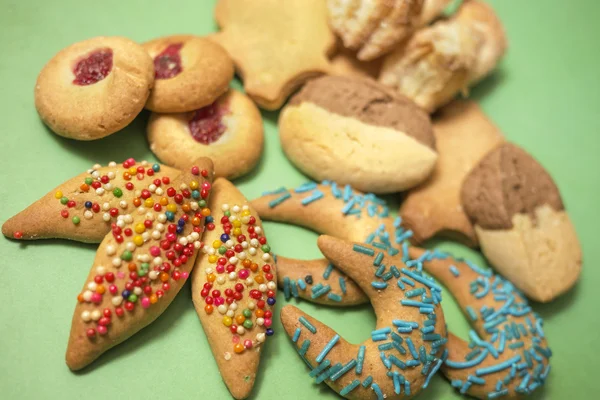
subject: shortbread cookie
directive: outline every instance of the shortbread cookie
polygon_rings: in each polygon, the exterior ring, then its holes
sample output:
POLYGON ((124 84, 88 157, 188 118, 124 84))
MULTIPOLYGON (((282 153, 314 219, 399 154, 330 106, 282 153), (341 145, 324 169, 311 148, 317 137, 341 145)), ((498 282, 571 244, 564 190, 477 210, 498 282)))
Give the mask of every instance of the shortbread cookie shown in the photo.
POLYGON ((448 337, 448 358, 440 369, 461 394, 482 399, 515 399, 531 393, 544 384, 550 370, 549 359, 552 353, 547 344, 543 329, 543 321, 531 308, 524 297, 506 280, 490 271, 481 269, 469 261, 456 260, 446 255, 423 257, 425 251, 415 248, 410 248, 411 257, 423 260, 422 267, 448 289, 456 300, 473 328, 469 334, 469 343, 449 332, 448 337))
POLYGON ((453 18, 437 22, 416 32, 411 38, 385 58, 379 81, 413 100, 427 111, 431 112, 450 101, 459 91, 466 91, 469 85, 473 85, 493 70, 505 52, 507 44, 502 24, 490 6, 478 0, 471 0, 463 3, 458 12, 453 18))
POLYGON ((283 2, 279 0, 219 0, 215 10, 215 17, 222 31, 213 38, 229 52, 244 83, 245 92, 262 108, 273 110, 280 108, 290 94, 308 79, 326 73, 329 67, 327 55, 334 50, 335 40, 327 24, 326 6, 323 0, 290 0, 283 2))
POLYGON ((576 282, 581 271, 582 254, 575 230, 564 208, 558 188, 546 170, 530 155, 515 145, 506 143, 487 154, 465 179, 462 187, 461 200, 465 211, 473 223, 483 253, 499 272, 510 280, 531 299, 542 302, 548 302, 570 289, 576 282))
POLYGON ((362 244, 348 242, 328 236, 320 236, 318 245, 325 256, 358 284, 369 298, 377 318, 377 324, 370 338, 361 344, 352 345, 327 326, 292 306, 285 306, 281 312, 281 320, 284 328, 298 350, 299 354, 310 368, 309 376, 319 383, 324 382, 343 397, 355 399, 406 399, 414 397, 427 387, 431 379, 441 367, 448 354, 444 316, 440 305, 442 288, 420 271, 408 266, 407 254, 389 255, 389 250, 362 244), (384 275, 375 274, 381 267, 386 271, 384 275))
POLYGON ((213 173, 211 160, 202 158, 192 167, 173 178, 165 197, 151 192, 149 184, 143 188, 144 206, 130 205, 129 212, 115 224, 99 246, 94 262, 85 284, 77 299, 66 355, 66 363, 71 370, 78 370, 89 364, 106 351, 127 339, 154 321, 170 304, 188 278, 199 250, 202 246, 200 241, 206 220, 211 211, 205 205, 210 193, 213 173), (207 195, 196 198, 191 195, 191 191, 203 190, 207 195))
POLYGON ((437 156, 431 122, 428 115, 407 98, 396 95, 374 81, 337 76, 325 76, 308 82, 290 101, 280 114, 279 125, 282 147, 288 158, 303 172, 316 180, 332 180, 342 184, 349 184, 359 190, 377 193, 389 193, 404 190, 414 186, 426 179, 433 169, 437 156))
POLYGON ((412 242, 421 243, 437 235, 452 238, 473 247, 477 245, 477 239, 473 226, 464 212, 460 199, 460 193, 463 179, 476 164, 491 150, 504 141, 502 133, 487 117, 475 102, 456 100, 439 111, 433 121, 436 146, 439 156, 432 175, 425 182, 408 192, 400 208, 399 212, 407 229, 411 229, 413 233, 412 242))
POLYGON ((378 59, 370 61, 361 61, 356 58, 356 53, 353 51, 345 48, 341 45, 338 45, 334 54, 330 59, 330 65, 329 74, 352 77, 377 79, 382 65, 382 59, 378 59))
POLYGON ((214 184, 210 203, 212 211, 211 221, 203 238, 205 244, 202 255, 198 258, 192 277, 192 295, 194 304, 223 379, 234 399, 244 399, 249 395, 254 385, 259 364, 262 347, 267 337, 274 334, 272 318, 275 303, 277 274, 268 243, 258 216, 241 193, 226 179, 217 179, 214 184))
POLYGON ((154 70, 151 58, 141 46, 131 40, 121 37, 98 37, 76 43, 60 51, 45 65, 38 77, 35 88, 35 106, 43 122, 58 135, 77 140, 95 140, 116 132, 128 125, 139 113, 143 108, 154 82, 154 70))
POLYGON ((182 168, 201 155, 211 158, 214 163, 216 176, 232 179, 246 174, 258 163, 263 147, 263 127, 260 113, 252 101, 242 93, 231 89, 212 104, 189 113, 169 114, 152 114, 147 127, 147 134, 151 149, 160 160, 176 168, 182 168))
POLYGON ((419 26, 421 27, 427 25, 436 19, 443 16, 445 10, 452 2, 452 0, 424 0, 420 15, 419 26))
MULTIPOLYGON (((372 194, 364 194, 355 191, 348 185, 343 187, 331 182, 316 183, 308 182, 294 189, 280 188, 252 201, 252 205, 263 219, 299 225, 320 233, 338 237, 349 241, 362 242, 378 247, 390 248, 392 255, 398 251, 390 247, 394 244, 407 248, 407 242, 412 233, 403 229, 398 218, 393 220, 388 216, 389 210, 384 201, 372 194)), ((279 273, 279 286, 290 293, 286 297, 298 297, 317 303, 338 306, 347 306, 363 303, 367 300, 363 292, 330 263, 324 260, 303 261, 278 256, 276 260, 279 273)))
POLYGON ((193 111, 212 104, 216 99, 227 91, 234 74, 233 62, 227 53, 222 47, 210 40, 192 35, 175 35, 155 39, 143 44, 144 49, 148 52, 154 61, 155 76, 156 80, 154 87, 146 104, 146 108, 152 111, 162 113, 177 113, 193 111))
MULTIPOLYGON (((97 164, 85 172, 65 182, 19 213, 6 221, 2 227, 2 233, 7 237, 26 240, 57 238, 93 243, 101 242, 114 224, 140 206, 160 210, 163 206, 159 204, 150 204, 151 200, 145 201, 152 195, 165 196, 172 184, 171 180, 181 172, 160 164, 151 164, 145 161, 136 162, 132 157, 120 164, 113 162, 104 167, 97 164)), ((121 240, 132 235, 130 228, 121 235, 121 240)), ((207 193, 201 190, 196 193, 192 192, 193 196, 207 193)))

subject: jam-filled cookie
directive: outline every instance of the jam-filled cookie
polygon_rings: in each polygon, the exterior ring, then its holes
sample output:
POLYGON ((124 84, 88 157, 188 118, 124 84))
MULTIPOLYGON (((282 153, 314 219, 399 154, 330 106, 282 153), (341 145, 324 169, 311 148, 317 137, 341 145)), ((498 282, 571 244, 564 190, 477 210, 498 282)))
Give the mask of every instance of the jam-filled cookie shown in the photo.
POLYGON ((199 156, 206 156, 213 160, 217 176, 233 179, 250 171, 258 163, 263 147, 263 128, 260 114, 256 106, 246 95, 234 90, 230 90, 213 103, 194 111, 174 114, 152 114, 147 129, 150 147, 157 157, 167 164, 179 168, 186 165, 199 156))
POLYGON ((127 126, 139 113, 143 108, 154 82, 154 70, 151 59, 143 48, 131 40, 121 37, 98 37, 76 43, 60 51, 47 63, 39 74, 35 88, 35 106, 43 122, 58 135, 79 140, 93 140, 107 136, 127 126))
POLYGON ((186 112, 210 105, 221 95, 227 91, 229 83, 233 77, 234 71, 233 63, 226 51, 216 43, 200 37, 189 35, 175 35, 155 39, 143 44, 144 49, 148 52, 153 60, 156 80, 154 88, 146 104, 146 108, 152 111, 165 113, 186 112))

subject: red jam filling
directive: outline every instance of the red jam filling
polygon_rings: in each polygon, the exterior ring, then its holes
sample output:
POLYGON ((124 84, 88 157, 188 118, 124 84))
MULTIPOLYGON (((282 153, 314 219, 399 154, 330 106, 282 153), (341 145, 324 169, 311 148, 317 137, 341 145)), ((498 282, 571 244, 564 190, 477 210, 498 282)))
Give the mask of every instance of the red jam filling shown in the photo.
POLYGON ((73 70, 75 77, 73 81, 74 84, 84 86, 94 84, 102 80, 111 72, 113 64, 113 51, 108 48, 105 49, 97 50, 77 63, 73 70))
POLYGON ((183 43, 169 44, 169 46, 154 58, 155 76, 156 79, 169 79, 179 74, 182 70, 180 53, 183 43))
POLYGON ((228 112, 225 107, 219 106, 216 102, 212 104, 204 107, 195 111, 193 118, 188 123, 190 132, 193 138, 197 141, 205 145, 208 145, 218 140, 223 135, 226 130, 226 126, 222 122, 221 117, 228 112))

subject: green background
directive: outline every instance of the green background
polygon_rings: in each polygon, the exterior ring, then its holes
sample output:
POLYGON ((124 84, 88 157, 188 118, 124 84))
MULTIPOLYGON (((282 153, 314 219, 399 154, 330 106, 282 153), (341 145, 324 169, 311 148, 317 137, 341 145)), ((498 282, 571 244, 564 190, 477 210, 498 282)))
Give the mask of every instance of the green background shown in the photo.
MULTIPOLYGON (((600 81, 598 77, 600 2, 580 0, 497 0, 492 2, 505 24, 511 47, 498 72, 471 92, 508 138, 531 152, 554 175, 581 240, 585 263, 579 286, 549 305, 532 304, 545 319, 545 330, 554 354, 551 374, 545 389, 536 398, 561 399, 597 398, 598 380, 595 376, 598 367, 600 315, 593 297, 598 291, 600 252, 596 236, 600 162, 598 108, 600 104, 600 81)), ((91 399, 122 398, 229 398, 191 303, 189 285, 185 286, 172 305, 154 324, 104 355, 81 373, 71 373, 63 362, 74 304, 95 254, 95 246, 55 240, 21 243, 0 238, 0 399, 82 398, 91 399)), ((53 135, 38 119, 33 103, 33 87, 39 70, 57 51, 74 42, 100 35, 121 35, 142 42, 155 37, 177 33, 206 34, 216 29, 212 16, 214 1, 192 0, 162 1, 134 0, 70 1, 0 0, 0 112, 2 125, 0 143, 0 223, 16 213, 54 187, 97 162, 121 161, 128 157, 153 160, 143 132, 148 115, 145 111, 124 131, 96 142, 77 142, 53 135)), ((253 397, 258 399, 337 398, 327 386, 313 384, 306 369, 277 323, 275 337, 267 343, 253 397)), ((280 149, 276 126, 277 113, 263 112, 266 133, 266 149, 260 164, 252 174, 235 182, 249 199, 258 196, 262 191, 283 185, 294 186, 306 180, 285 158, 280 149)), ((332 326, 350 341, 359 342, 367 338, 375 322, 370 305, 338 311, 301 302, 298 306, 332 326)), ((296 227, 265 223, 274 252, 306 259, 319 256, 315 243, 316 234, 296 227)), ((451 328, 464 337, 469 328, 449 295, 445 294, 445 312, 451 328)), ((451 399, 460 398, 440 376, 420 399, 451 399)), ((444 242, 442 248, 480 260, 475 252, 444 242)), ((280 293, 278 305, 285 303, 280 293)))

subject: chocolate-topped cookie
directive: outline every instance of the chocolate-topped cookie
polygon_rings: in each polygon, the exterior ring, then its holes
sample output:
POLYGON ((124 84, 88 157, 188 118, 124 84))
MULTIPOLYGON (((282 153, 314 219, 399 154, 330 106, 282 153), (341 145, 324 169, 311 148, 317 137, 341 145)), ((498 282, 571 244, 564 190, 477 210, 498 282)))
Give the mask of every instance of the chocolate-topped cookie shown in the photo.
POLYGON ((528 296, 536 301, 549 301, 567 290, 576 282, 581 269, 582 255, 575 231, 565 210, 558 188, 549 174, 532 156, 514 144, 504 143, 488 153, 463 181, 461 199, 464 210, 473 223, 483 252, 490 262, 528 296))
POLYGON ((327 179, 354 186, 360 190, 378 193, 388 193, 403 190, 418 184, 428 176, 436 162, 435 141, 429 116, 410 100, 394 93, 374 81, 365 79, 336 76, 326 76, 308 82, 290 101, 281 114, 279 124, 283 149, 292 162, 306 174, 317 180, 327 179))

